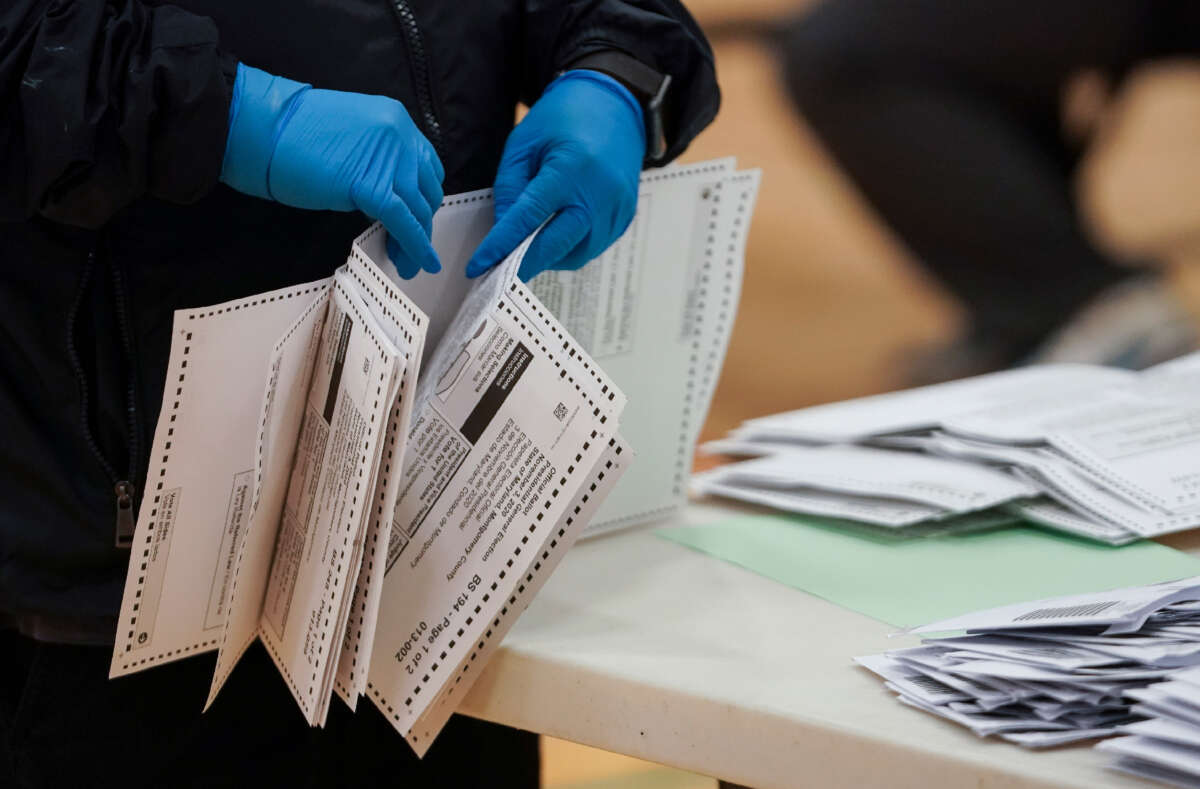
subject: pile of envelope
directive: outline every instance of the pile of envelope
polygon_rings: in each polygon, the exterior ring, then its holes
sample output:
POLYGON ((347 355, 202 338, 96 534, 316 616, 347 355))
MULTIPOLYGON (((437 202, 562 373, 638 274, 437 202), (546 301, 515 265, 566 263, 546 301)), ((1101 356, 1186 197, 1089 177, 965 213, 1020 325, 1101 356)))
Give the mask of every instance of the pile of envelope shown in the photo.
POLYGON ((751 502, 787 511, 843 520, 844 524, 911 534, 929 534, 978 528, 1009 520, 1022 520, 1112 544, 1200 526, 1200 352, 1140 372, 1073 364, 1027 367, 947 383, 813 407, 747 421, 726 438, 704 445, 707 452, 753 457, 694 476, 693 491, 751 502))
POLYGON ((1043 748, 1129 731, 1138 734, 1103 745, 1129 759, 1151 761, 1156 748, 1191 751, 1192 763, 1200 776, 1200 705, 1200 668, 1200 642, 1200 576, 1173 582, 1015 604, 932 623, 910 631, 923 634, 952 634, 925 638, 920 646, 855 659, 859 664, 882 677, 901 702, 962 725, 980 736, 996 735, 1026 747, 1043 748), (1185 711, 1190 745, 1178 745, 1185 711), (1168 725, 1174 734, 1170 741, 1161 733, 1168 725), (1139 720, 1146 715, 1160 716, 1161 720, 1139 720))

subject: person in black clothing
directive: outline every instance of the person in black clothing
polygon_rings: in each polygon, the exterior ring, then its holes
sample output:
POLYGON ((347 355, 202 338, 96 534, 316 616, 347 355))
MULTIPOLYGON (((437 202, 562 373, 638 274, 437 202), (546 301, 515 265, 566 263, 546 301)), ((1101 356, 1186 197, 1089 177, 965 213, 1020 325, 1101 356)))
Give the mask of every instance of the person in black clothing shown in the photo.
POLYGON ((1082 149, 1064 136, 1060 123, 1064 87, 1079 71, 1098 70, 1115 81, 1144 60, 1200 50, 1200 12, 1191 4, 1169 0, 1128 0, 1099 4, 1077 0, 996 3, 979 0, 829 0, 805 14, 780 32, 786 85, 798 108, 863 194, 914 253, 967 307, 971 323, 963 341, 938 359, 941 369, 926 369, 925 378, 949 378, 1000 368, 1028 359, 1094 355, 1078 360, 1143 365, 1185 350, 1194 333, 1173 340, 1177 308, 1165 296, 1143 311, 1153 286, 1134 280, 1135 271, 1094 247, 1077 215, 1071 176, 1082 149), (1084 329, 1084 315, 1108 303, 1105 324, 1084 329), (1077 341, 1065 336, 1073 325, 1077 341))
POLYGON ((516 237, 550 218, 536 269, 579 266, 617 236, 632 215, 639 167, 670 162, 715 115, 719 102, 711 49, 678 0, 492 0, 450 4, 426 0, 177 0, 8 0, 0 12, 0 456, 0 786, 152 786, 277 785, 530 786, 538 781, 537 741, 529 734, 456 718, 421 763, 370 704, 353 715, 335 703, 324 730, 309 730, 260 647, 248 654, 211 710, 202 717, 212 655, 180 661, 109 682, 107 668, 129 553, 124 548, 144 484, 150 428, 158 420, 174 310, 211 304, 330 275, 368 219, 381 219, 389 231, 389 253, 404 277, 440 267, 429 243, 430 220, 443 194, 496 185, 498 221, 471 273, 495 263, 516 237), (512 130, 517 102, 532 105, 527 120, 512 130))

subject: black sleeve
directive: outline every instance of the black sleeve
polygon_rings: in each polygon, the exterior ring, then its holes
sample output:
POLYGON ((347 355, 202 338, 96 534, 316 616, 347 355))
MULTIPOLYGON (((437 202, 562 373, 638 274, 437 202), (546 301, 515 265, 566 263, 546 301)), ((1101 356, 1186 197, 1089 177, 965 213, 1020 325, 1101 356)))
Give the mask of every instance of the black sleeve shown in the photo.
POLYGON ((216 184, 222 162, 236 60, 219 50, 215 23, 172 6, 148 8, 136 0, 1 0, 0 17, 0 220, 13 221, 40 214, 59 222, 97 228, 128 203, 145 194, 180 203, 196 201, 216 184))
POLYGON ((720 100, 711 48, 696 22, 678 0, 524 0, 524 64, 521 100, 530 105, 559 71, 572 62, 591 52, 614 49, 627 53, 661 73, 671 76, 672 81, 665 104, 664 125, 668 144, 664 162, 675 158, 716 115, 720 100))

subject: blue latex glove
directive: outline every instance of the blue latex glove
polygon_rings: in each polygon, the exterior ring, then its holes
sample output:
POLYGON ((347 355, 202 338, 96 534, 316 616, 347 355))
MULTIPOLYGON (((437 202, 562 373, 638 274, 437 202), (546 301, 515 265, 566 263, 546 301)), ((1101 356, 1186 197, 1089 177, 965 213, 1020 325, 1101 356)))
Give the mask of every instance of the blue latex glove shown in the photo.
POLYGON ((409 279, 423 269, 435 273, 441 268, 430 240, 433 214, 442 201, 444 169, 433 147, 414 124, 402 104, 384 96, 322 90, 239 64, 235 82, 221 180, 238 191, 300 208, 345 211, 358 210, 384 224, 389 234, 388 251, 401 276, 409 279))
POLYGON ((546 269, 577 269, 600 254, 626 230, 635 213, 641 167, 646 146, 642 108, 630 92, 616 80, 598 72, 580 69, 566 72, 551 83, 508 138, 494 185, 495 224, 467 264, 467 277, 479 276, 506 256, 547 219, 554 217, 534 240, 521 265, 519 275, 525 282, 546 269))

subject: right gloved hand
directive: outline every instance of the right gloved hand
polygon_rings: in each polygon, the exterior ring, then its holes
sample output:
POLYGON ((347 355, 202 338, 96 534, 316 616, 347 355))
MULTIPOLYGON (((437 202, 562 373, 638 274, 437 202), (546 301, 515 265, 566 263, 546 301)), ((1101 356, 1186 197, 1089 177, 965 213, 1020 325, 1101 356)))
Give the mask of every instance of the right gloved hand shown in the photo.
POLYGON ((435 274, 441 267, 431 243, 432 218, 443 197, 444 168, 430 143, 417 128, 400 102, 381 96, 319 89, 239 64, 233 92, 226 149, 220 180, 239 191, 300 208, 348 211, 356 209, 383 223, 389 234, 388 251, 402 278, 412 278, 422 269, 435 274))

